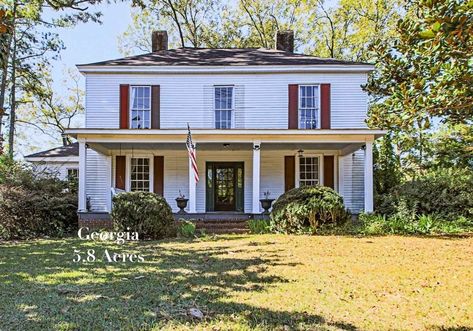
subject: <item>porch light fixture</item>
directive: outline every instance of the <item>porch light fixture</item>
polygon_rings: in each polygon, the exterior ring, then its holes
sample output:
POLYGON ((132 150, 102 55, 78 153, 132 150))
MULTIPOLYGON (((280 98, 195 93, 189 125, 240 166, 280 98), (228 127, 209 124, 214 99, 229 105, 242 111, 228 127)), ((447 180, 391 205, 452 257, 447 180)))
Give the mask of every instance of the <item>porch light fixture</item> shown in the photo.
POLYGON ((300 149, 297 151, 297 153, 299 158, 302 158, 303 156, 304 150, 300 149))

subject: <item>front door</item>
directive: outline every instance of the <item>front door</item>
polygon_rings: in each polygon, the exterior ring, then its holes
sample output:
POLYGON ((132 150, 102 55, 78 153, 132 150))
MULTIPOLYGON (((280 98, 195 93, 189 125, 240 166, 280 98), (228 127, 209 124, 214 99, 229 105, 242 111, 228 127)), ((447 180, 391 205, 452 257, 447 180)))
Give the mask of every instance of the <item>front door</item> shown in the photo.
POLYGON ((207 170, 206 177, 207 187, 207 211, 243 211, 243 163, 239 162, 207 162, 207 170))

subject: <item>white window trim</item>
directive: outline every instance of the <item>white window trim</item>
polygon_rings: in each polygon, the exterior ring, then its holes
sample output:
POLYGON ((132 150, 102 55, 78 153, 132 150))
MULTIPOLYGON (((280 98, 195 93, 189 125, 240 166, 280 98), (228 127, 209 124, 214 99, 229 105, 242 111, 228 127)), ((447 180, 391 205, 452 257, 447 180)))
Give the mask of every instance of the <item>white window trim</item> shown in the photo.
POLYGON ((315 84, 302 84, 298 85, 298 107, 297 111, 298 119, 297 117, 298 123, 298 129, 302 129, 300 127, 300 108, 302 103, 301 102, 301 87, 306 87, 317 86, 318 94, 318 99, 317 97, 318 104, 317 125, 316 129, 320 129, 321 127, 321 84, 317 84, 313 83, 315 84))
POLYGON ((77 181, 79 177, 78 178, 79 174, 79 168, 77 167, 67 167, 66 170, 66 176, 68 180, 69 178, 69 170, 76 170, 77 172, 77 181))
POLYGON ((216 130, 216 112, 217 110, 215 106, 215 89, 218 88, 222 88, 229 87, 233 88, 232 99, 232 108, 230 109, 231 113, 231 124, 230 128, 232 129, 235 128, 235 108, 236 110, 235 99, 236 89, 235 85, 228 84, 225 84, 221 85, 214 85, 213 88, 213 97, 212 101, 213 109, 213 125, 216 130))
MULTIPOLYGON (((319 175, 319 185, 323 186, 324 184, 324 168, 323 170, 324 163, 323 158, 324 154, 315 153, 307 153, 309 154, 304 153, 302 157, 318 157, 319 175)), ((295 179, 296 187, 299 188, 300 186, 300 158, 296 153, 295 158, 296 158, 295 171, 295 179)))
MULTIPOLYGON (((147 129, 151 129, 152 123, 152 90, 151 85, 130 85, 129 88, 129 105, 128 110, 129 124, 129 128, 132 128, 132 107, 133 103, 132 96, 131 90, 132 92, 132 88, 141 87, 148 88, 150 97, 149 100, 149 107, 150 117, 149 128, 147 128, 147 129)), ((141 128, 143 129, 146 130, 145 128, 141 128)))
POLYGON ((133 155, 126 155, 126 174, 125 191, 127 192, 131 192, 131 159, 134 158, 148 158, 149 160, 149 168, 150 172, 149 181, 150 181, 149 188, 149 192, 154 192, 154 156, 149 154, 135 154, 133 155))

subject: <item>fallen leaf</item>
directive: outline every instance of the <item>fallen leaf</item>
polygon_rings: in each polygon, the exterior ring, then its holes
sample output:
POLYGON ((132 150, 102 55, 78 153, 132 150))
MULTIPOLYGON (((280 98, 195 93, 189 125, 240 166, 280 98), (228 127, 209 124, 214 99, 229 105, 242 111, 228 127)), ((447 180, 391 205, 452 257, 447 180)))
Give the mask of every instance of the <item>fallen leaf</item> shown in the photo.
POLYGON ((190 308, 188 311, 189 314, 193 317, 201 320, 202 318, 203 320, 204 315, 201 310, 200 310, 196 308, 190 308))

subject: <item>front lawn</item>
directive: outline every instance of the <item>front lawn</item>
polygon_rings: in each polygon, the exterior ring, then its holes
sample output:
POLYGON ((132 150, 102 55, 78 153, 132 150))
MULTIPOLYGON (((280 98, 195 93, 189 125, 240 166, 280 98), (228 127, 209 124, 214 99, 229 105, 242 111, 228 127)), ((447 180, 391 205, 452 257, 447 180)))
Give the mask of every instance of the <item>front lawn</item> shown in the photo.
POLYGON ((44 240, 0 244, 0 330, 59 329, 63 330, 138 329, 206 329, 210 330, 297 329, 347 330, 424 329, 444 330, 473 328, 473 237, 458 238, 384 237, 363 238, 328 236, 324 237, 269 235, 238 236, 234 235, 192 241, 176 240, 123 245, 90 243, 76 240, 44 240), (77 264, 72 262, 74 248, 85 250, 94 248, 100 258, 105 248, 115 252, 138 252, 146 257, 144 263, 109 264, 101 262, 77 264), (204 313, 203 321, 189 316, 189 308, 196 308, 204 313))

